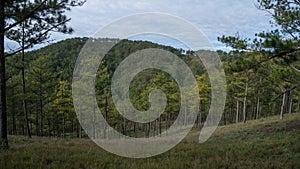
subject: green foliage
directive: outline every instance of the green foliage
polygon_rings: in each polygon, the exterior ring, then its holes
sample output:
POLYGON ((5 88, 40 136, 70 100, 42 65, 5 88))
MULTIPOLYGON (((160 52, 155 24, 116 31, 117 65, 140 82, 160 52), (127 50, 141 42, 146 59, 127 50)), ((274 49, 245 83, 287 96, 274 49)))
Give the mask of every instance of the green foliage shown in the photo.
POLYGON ((5 1, 5 20, 6 26, 5 36, 9 39, 18 43, 24 45, 23 47, 29 48, 36 44, 42 43, 44 41, 49 38, 50 34, 49 33, 53 31, 64 33, 72 33, 73 29, 67 26, 66 24, 69 20, 65 13, 75 6, 80 6, 86 1, 78 0, 65 0, 61 1, 53 0, 37 0, 33 1, 23 0, 14 0, 10 1, 5 1))
MULTIPOLYGON (((79 136, 78 129, 78 121, 73 110, 70 89, 71 80, 75 62, 80 50, 88 39, 86 38, 75 38, 66 40, 50 45, 38 50, 26 53, 26 59, 25 65, 27 89, 28 94, 21 96, 19 67, 23 66, 19 61, 21 56, 17 55, 8 59, 8 69, 7 76, 11 77, 8 81, 8 104, 13 106, 9 106, 9 132, 14 134, 12 122, 15 117, 16 123, 17 133, 22 133, 23 120, 21 98, 26 97, 29 101, 28 105, 31 112, 30 121, 33 131, 39 123, 43 122, 42 128, 50 135, 57 135, 62 132, 62 115, 65 115, 65 133, 72 133, 79 136), (62 96, 64 89, 68 93, 67 96, 62 96), (45 117, 37 118, 40 113, 45 117), (68 87, 62 88, 63 84, 68 87)), ((218 51, 223 61, 227 77, 228 86, 227 91, 227 100, 224 118, 228 124, 234 122, 234 115, 236 99, 242 100, 247 93, 246 107, 247 119, 253 119, 256 105, 258 96, 261 103, 259 106, 261 116, 266 116, 278 113, 279 109, 276 105, 280 105, 280 100, 278 96, 281 92, 280 87, 284 86, 287 89, 295 84, 300 76, 290 68, 279 66, 275 66, 275 62, 265 62, 252 68, 251 65, 265 57, 268 53, 252 52, 229 52, 229 53, 218 51), (245 94, 245 86, 248 82, 248 89, 245 94)), ((200 110, 202 122, 206 117, 210 104, 210 86, 209 79, 199 58, 190 54, 184 55, 181 50, 144 41, 136 41, 122 40, 109 51, 98 69, 95 88, 98 105, 101 111, 111 125, 121 132, 124 128, 124 123, 130 136, 133 134, 133 124, 136 125, 137 136, 142 136, 149 124, 141 125, 137 123, 133 123, 121 116, 116 109, 113 102, 110 91, 111 78, 116 68, 124 58, 136 51, 148 48, 163 48, 175 52, 192 70, 198 82, 198 86, 200 93, 200 110)), ((180 95, 178 87, 174 79, 167 74, 156 70, 149 69, 139 73, 133 80, 130 86, 130 98, 133 105, 139 110, 144 111, 148 109, 150 105, 148 100, 150 92, 155 89, 161 89, 166 95, 168 100, 166 109, 160 118, 150 124, 151 128, 151 133, 158 129, 153 126, 162 125, 163 130, 175 120, 179 111, 180 105, 180 95)), ((200 55, 210 55, 212 51, 199 51, 200 55)), ((294 108, 296 105, 297 95, 293 95, 294 108)))
POLYGON ((273 18, 273 22, 272 22, 275 26, 279 26, 282 28, 282 32, 291 36, 295 38, 299 38, 299 32, 300 8, 300 4, 298 0, 258 0, 259 6, 260 9, 267 10, 272 14, 273 18))
POLYGON ((299 64, 299 51, 300 26, 299 22, 300 18, 300 4, 298 0, 258 0, 258 8, 266 11, 270 13, 272 17, 271 24, 274 25, 277 29, 270 31, 265 31, 255 34, 256 38, 252 39, 246 38, 241 38, 238 34, 235 36, 226 36, 218 37, 218 40, 225 44, 231 47, 235 50, 257 51, 268 54, 259 62, 264 62, 273 59, 275 60, 275 63, 287 66, 293 67, 293 69, 299 73, 299 66, 294 66, 299 64))
MULTIPOLYGON (((88 38, 72 38, 56 43, 37 50, 25 53, 26 62, 20 63, 20 55, 16 55, 8 59, 8 69, 7 76, 11 77, 8 81, 8 104, 13 106, 9 106, 10 111, 9 118, 10 125, 9 132, 13 133, 14 126, 16 126, 17 133, 22 133, 23 120, 21 98, 26 97, 28 101, 28 108, 31 113, 30 122, 32 129, 43 131, 40 128, 44 129, 48 135, 54 135, 59 136, 65 126, 65 133, 78 132, 77 126, 79 125, 72 106, 70 87, 71 81, 76 60, 83 45, 87 42, 88 38), (25 66, 27 90, 26 96, 22 96, 17 93, 21 93, 19 68, 25 66), (13 119, 16 119, 16 124, 12 124, 13 119), (66 124, 64 126, 62 117, 66 124), (68 93, 66 97, 64 92, 68 93), (62 86, 70 86, 65 88, 62 86), (42 123, 41 127, 38 126, 42 123)), ((199 58, 192 55, 184 55, 182 50, 145 41, 136 41, 122 40, 108 52, 98 70, 96 80, 96 96, 99 108, 110 124, 120 131, 124 127, 123 123, 131 124, 131 122, 123 118, 117 111, 114 105, 110 92, 111 78, 117 66, 129 55, 139 50, 150 48, 161 48, 172 52, 177 55, 189 65, 195 75, 200 75, 205 71, 199 58), (106 116, 105 111, 108 111, 106 116)), ((167 74, 153 70, 145 70, 134 79, 130 86, 130 97, 133 104, 138 110, 147 110, 149 105, 148 98, 151 91, 156 88, 162 90, 167 94, 168 102, 166 109, 161 118, 161 126, 166 126, 166 119, 171 124, 176 118, 180 104, 180 95, 176 82, 167 74)), ((143 130, 147 125, 139 126, 139 130, 143 130)), ((154 121, 151 125, 157 125, 158 121, 154 121)), ((132 126, 128 126, 128 131, 132 131, 132 126)), ((203 51, 202 54, 208 53, 211 51, 203 51)))

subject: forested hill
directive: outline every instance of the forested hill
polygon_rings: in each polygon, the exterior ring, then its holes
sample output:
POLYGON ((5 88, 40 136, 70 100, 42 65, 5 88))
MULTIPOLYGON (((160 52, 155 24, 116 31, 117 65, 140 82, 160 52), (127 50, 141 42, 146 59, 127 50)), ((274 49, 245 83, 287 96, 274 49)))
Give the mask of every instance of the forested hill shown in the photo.
MULTIPOLYGON (((74 137, 81 137, 85 135, 78 122, 72 101, 71 81, 76 60, 83 46, 89 38, 74 38, 65 40, 25 54, 25 63, 21 62, 20 55, 16 55, 7 59, 7 78, 8 128, 9 134, 20 134, 25 135, 29 132, 39 136, 74 137), (22 74, 20 69, 24 66, 25 70, 26 93, 22 91, 22 74), (23 100, 27 101, 26 109, 28 113, 24 113, 23 100)), ((151 90, 159 88, 164 92, 168 100, 166 109, 158 119, 148 124, 140 124, 129 121, 121 116, 115 108, 110 92, 110 82, 115 69, 125 58, 136 51, 148 48, 158 48, 167 50, 177 55, 191 68, 198 83, 200 99, 200 106, 195 127, 201 127, 206 119, 210 104, 210 85, 208 77, 199 58, 195 56, 194 51, 186 51, 145 41, 138 41, 122 40, 108 52, 98 70, 96 81, 96 95, 99 108, 112 127, 126 135, 138 137, 147 137, 158 134, 169 128, 176 119, 180 108, 180 91, 175 81, 169 74, 156 70, 145 70, 138 74, 131 83, 129 95, 133 105, 140 110, 146 110, 150 107, 148 97, 151 90)), ((218 51, 219 56, 223 62, 227 81, 227 100, 221 124, 235 123, 270 116, 296 112, 300 111, 300 91, 299 86, 300 74, 291 68, 282 64, 282 58, 277 58, 267 62, 258 63, 268 56, 268 52, 257 52, 233 51, 229 53, 218 51)), ((210 55, 212 51, 200 51, 201 55, 210 55)), ((299 61, 294 61, 292 66, 299 68, 299 61)), ((297 59, 300 53, 296 53, 297 59)))
MULTIPOLYGON (((36 50, 25 53, 25 63, 21 64, 21 56, 18 55, 8 58, 7 73, 9 78, 7 82, 8 87, 8 91, 9 129, 10 134, 26 134, 26 118, 23 112, 22 101, 25 97, 28 102, 29 117, 28 122, 33 133, 37 135, 45 135, 45 131, 50 135, 60 135, 64 127, 72 132, 74 132, 77 121, 72 104, 71 89, 71 81, 76 60, 83 46, 88 40, 88 38, 73 38, 58 42, 36 50), (21 74, 20 67, 25 66, 26 94, 22 94, 21 74), (66 124, 61 124, 63 120, 67 123, 72 123, 72 125, 66 124)), ((130 54, 136 51, 148 48, 158 48, 167 50, 177 55, 189 65, 195 75, 201 75, 204 71, 202 64, 199 58, 194 56, 191 51, 185 51, 168 46, 161 45, 146 41, 138 41, 122 40, 110 50, 104 59, 104 64, 100 66, 98 71, 107 74, 110 79, 115 69, 122 60, 130 54)), ((139 83, 147 84, 147 78, 153 75, 153 71, 146 71, 138 77, 136 85, 137 90, 143 90, 146 86, 139 83)), ((97 81, 98 88, 105 88, 108 86, 101 86, 103 82, 97 81)), ((140 96, 136 96, 134 100, 140 100, 140 96)), ((104 91, 97 91, 103 95, 104 91)), ((101 40, 110 40, 108 39, 98 39, 101 40)), ((163 76, 169 76, 165 74, 163 76)))
MULTIPOLYGON (((26 53, 26 60, 37 60, 41 57, 47 57, 47 60, 45 60, 50 66, 49 68, 51 72, 61 72, 59 77, 63 80, 71 81, 74 66, 81 49, 88 40, 88 38, 72 38, 54 43, 40 49, 29 52, 26 53)), ((157 48, 164 49, 173 53, 179 56, 187 63, 191 66, 194 73, 198 74, 202 74, 203 70, 201 67, 201 63, 198 57, 193 57, 190 51, 187 51, 187 56, 182 54, 186 52, 181 49, 177 49, 169 46, 165 46, 154 43, 147 41, 138 41, 122 40, 115 46, 110 51, 105 58, 107 64, 113 66, 109 69, 115 69, 118 64, 126 57, 130 54, 136 51, 148 48, 157 48)), ((110 40, 108 39, 99 39, 102 40, 110 40)))

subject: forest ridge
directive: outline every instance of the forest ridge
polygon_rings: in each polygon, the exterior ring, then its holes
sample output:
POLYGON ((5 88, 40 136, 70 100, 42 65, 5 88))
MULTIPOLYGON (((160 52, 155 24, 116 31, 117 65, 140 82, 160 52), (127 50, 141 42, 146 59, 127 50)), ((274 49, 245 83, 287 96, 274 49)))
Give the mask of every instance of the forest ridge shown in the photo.
MULTIPOLYGON (((9 58, 7 76, 10 77, 7 82, 8 124, 8 133, 15 135, 28 135, 28 131, 38 136, 63 137, 79 137, 86 136, 82 130, 77 118, 72 102, 71 81, 76 60, 83 45, 87 42, 88 38, 72 38, 45 47, 41 49, 25 53, 26 95, 22 94, 22 87, 20 83, 22 75, 19 71, 21 55, 9 58), (24 116, 22 101, 25 97, 28 103, 28 119, 24 116), (30 130, 25 130, 28 124, 30 130)), ((208 76, 200 59, 201 55, 212 55, 214 51, 197 51, 200 57, 195 56, 195 51, 186 51, 145 41, 138 41, 122 40, 105 56, 104 61, 99 67, 96 80, 96 90, 98 105, 104 116, 114 128, 126 135, 137 137, 147 137, 158 134, 169 128, 171 124, 175 121, 180 108, 180 94, 176 82, 166 73, 156 70, 146 70, 138 74, 132 82, 130 88, 130 97, 133 104, 138 110, 145 110, 149 109, 148 94, 155 88, 163 89, 168 99, 168 104, 162 116, 148 124, 140 124, 129 121, 120 115, 114 106, 110 92, 110 86, 113 73, 122 60, 136 51, 148 48, 159 48, 167 50, 177 55, 191 68, 198 83, 200 99, 200 108, 195 127, 201 128, 206 118, 210 104, 210 85, 208 76)), ((298 85, 300 78, 298 73, 291 68, 276 64, 277 60, 272 61, 253 66, 257 62, 263 58, 262 53, 243 51, 236 51, 230 52, 216 51, 220 57, 224 66, 227 82, 227 100, 221 123, 223 125, 251 120, 288 113, 298 112, 300 107, 300 98, 298 85)))

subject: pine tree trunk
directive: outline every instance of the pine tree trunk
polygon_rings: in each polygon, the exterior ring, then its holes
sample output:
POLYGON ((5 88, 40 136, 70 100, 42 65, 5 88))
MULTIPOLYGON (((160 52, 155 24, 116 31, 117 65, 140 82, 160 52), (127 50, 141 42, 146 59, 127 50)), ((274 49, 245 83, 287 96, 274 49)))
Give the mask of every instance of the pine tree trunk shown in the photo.
POLYGON ((228 123, 232 123, 233 119, 232 114, 232 103, 230 103, 229 112, 229 116, 228 120, 229 118, 228 123))
POLYGON ((290 115, 292 113, 293 101, 293 90, 291 90, 289 96, 289 111, 288 111, 290 115))
POLYGON ((280 119, 282 120, 283 119, 284 111, 285 103, 286 97, 286 93, 284 92, 282 100, 282 102, 280 114, 280 119))
POLYGON ((42 93, 42 83, 41 74, 40 76, 40 81, 39 92, 40 96, 39 100, 40 114, 40 135, 43 136, 43 103, 42 96, 43 98, 42 93))
POLYGON ((166 126, 165 124, 166 130, 166 134, 169 134, 167 133, 169 126, 169 116, 170 115, 166 114, 166 126))
POLYGON ((38 118, 39 120, 39 115, 38 117, 39 113, 38 109, 39 109, 38 103, 36 103, 36 110, 35 123, 36 128, 35 132, 36 136, 39 136, 39 121, 38 118))
POLYGON ((74 119, 72 119, 71 122, 71 128, 72 138, 75 138, 74 133, 74 119))
POLYGON ((247 80, 245 88, 245 91, 243 103, 243 122, 245 123, 246 122, 247 114, 246 109, 247 111, 247 101, 248 87, 248 80, 247 80))
POLYGON ((56 130, 56 133, 57 137, 60 137, 60 132, 59 123, 60 123, 58 119, 59 119, 57 113, 56 116, 56 122, 54 122, 56 127, 55 126, 56 130))
POLYGON ((134 132, 134 136, 137 138, 136 123, 134 122, 133 126, 134 132))
POLYGON ((51 123, 49 118, 48 121, 48 136, 51 137, 51 123))
POLYGON ((202 126, 202 115, 200 111, 199 116, 199 128, 203 127, 202 126))
POLYGON ((261 91, 260 87, 262 86, 262 77, 260 77, 259 85, 260 83, 259 88, 257 93, 257 97, 256 112, 256 119, 259 119, 260 117, 261 104, 260 101, 261 103, 260 97, 260 93, 263 92, 263 88, 261 91))
MULTIPOLYGON (((25 128, 24 123, 21 123, 21 125, 22 135, 25 136, 25 128)), ((22 118, 22 120, 23 120, 23 119, 22 118)))
POLYGON ((239 121, 239 100, 237 100, 236 111, 236 123, 240 122, 239 121))
POLYGON ((298 97, 298 102, 296 110, 296 112, 299 112, 300 110, 300 94, 298 97))
POLYGON ((123 134, 126 135, 126 120, 124 116, 123 118, 123 125, 122 126, 123 130, 123 134))
POLYGON ((25 44, 24 39, 25 38, 24 31, 24 27, 22 24, 22 66, 21 70, 22 78, 22 89, 23 95, 22 99, 23 107, 23 112, 25 116, 25 119, 27 131, 28 137, 31 138, 31 133, 29 125, 29 120, 27 108, 27 103, 25 98, 26 94, 26 90, 25 73, 25 53, 24 48, 25 44))
POLYGON ((256 119, 259 119, 260 105, 260 97, 257 97, 257 101, 256 110, 256 119))
POLYGON ((147 136, 148 137, 150 137, 151 126, 151 122, 148 122, 147 136))
POLYGON ((256 103, 252 103, 251 105, 252 109, 252 120, 256 119, 256 103))
MULTIPOLYGON (((13 126, 12 133, 15 135, 17 135, 16 121, 15 114, 15 101, 14 96, 12 99, 12 128, 13 126)), ((12 90, 12 95, 13 97, 14 95, 14 87, 12 90)))
POLYGON ((0 3, 0 149, 8 149, 7 130, 7 113, 6 94, 6 83, 5 68, 5 64, 4 45, 4 34, 5 24, 4 5, 4 0, 1 0, 0 3))

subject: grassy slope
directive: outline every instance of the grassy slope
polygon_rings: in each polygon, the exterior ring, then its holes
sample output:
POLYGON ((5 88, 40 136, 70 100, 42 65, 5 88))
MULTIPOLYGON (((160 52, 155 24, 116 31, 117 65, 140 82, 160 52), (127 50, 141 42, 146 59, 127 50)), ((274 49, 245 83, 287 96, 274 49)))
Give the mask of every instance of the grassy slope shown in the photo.
POLYGON ((87 139, 80 140, 76 139, 71 140, 40 138, 29 139, 19 136, 9 136, 10 146, 10 150, 6 151, 0 151, 0 168, 7 169, 15 168, 19 169, 26 168, 69 168, 124 168, 129 169, 140 168, 144 169, 147 168, 151 169, 158 168, 176 168, 180 169, 187 168, 280 168, 300 168, 300 114, 286 115, 284 120, 280 121, 278 116, 270 118, 254 121, 250 121, 245 124, 238 124, 219 127, 212 137, 205 144, 197 144, 197 138, 200 131, 192 131, 186 139, 170 151, 158 156, 146 159, 133 159, 123 158, 106 152, 87 139))

